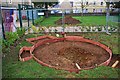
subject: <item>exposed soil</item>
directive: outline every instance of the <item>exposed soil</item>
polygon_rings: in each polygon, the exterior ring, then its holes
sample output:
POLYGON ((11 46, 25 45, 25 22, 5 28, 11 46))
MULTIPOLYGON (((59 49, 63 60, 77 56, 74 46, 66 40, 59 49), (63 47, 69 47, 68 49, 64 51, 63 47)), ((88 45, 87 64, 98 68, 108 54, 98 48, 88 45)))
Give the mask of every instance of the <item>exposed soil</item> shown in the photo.
MULTIPOLYGON (((73 18, 71 17, 73 16, 65 16, 64 21, 65 24, 72 24, 70 25, 80 24, 81 22, 80 21, 73 18)), ((61 25, 62 23, 62 18, 58 19, 60 20, 55 21, 55 24, 61 25)))
POLYGON ((30 57, 30 51, 23 51, 22 55, 21 53, 21 58, 30 57))
POLYGON ((107 65, 111 67, 118 59, 119 62, 115 68, 120 68, 120 54, 113 54, 112 58, 109 65, 107 65))
POLYGON ((43 46, 40 46, 33 51, 35 52, 33 52, 35 56, 36 57, 40 60, 50 65, 55 66, 59 68, 70 69, 77 69, 76 64, 75 66, 76 62, 81 68, 85 68, 92 67, 96 66, 102 63, 108 59, 109 57, 108 51, 107 53, 104 49, 103 49, 95 45, 87 43, 79 42, 67 41, 63 41, 65 42, 59 42, 47 44, 43 46))

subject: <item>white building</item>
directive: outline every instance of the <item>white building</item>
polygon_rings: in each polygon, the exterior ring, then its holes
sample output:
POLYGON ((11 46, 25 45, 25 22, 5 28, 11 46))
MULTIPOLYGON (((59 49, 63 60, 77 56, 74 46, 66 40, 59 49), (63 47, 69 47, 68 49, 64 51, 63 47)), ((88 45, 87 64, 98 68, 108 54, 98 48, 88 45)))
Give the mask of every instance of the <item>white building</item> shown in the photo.
POLYGON ((73 11, 74 13, 78 13, 82 12, 82 8, 83 9, 83 13, 94 13, 92 12, 96 13, 105 12, 106 10, 106 4, 104 0, 71 0, 69 1, 74 3, 72 4, 73 6, 73 11))

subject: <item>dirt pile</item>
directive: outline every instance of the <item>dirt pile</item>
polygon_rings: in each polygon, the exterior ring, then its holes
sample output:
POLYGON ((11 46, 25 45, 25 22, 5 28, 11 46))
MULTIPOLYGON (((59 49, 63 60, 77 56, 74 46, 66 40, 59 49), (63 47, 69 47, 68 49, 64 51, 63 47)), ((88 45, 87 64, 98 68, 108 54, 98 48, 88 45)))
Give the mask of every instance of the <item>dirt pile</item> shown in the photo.
MULTIPOLYGON (((75 19, 76 18, 72 18, 72 16, 65 16, 64 19, 64 23, 67 24, 75 25, 76 24, 80 24, 81 22, 80 21, 75 19)), ((60 20, 55 21, 55 24, 61 25, 62 23, 62 18, 58 19, 60 20)))

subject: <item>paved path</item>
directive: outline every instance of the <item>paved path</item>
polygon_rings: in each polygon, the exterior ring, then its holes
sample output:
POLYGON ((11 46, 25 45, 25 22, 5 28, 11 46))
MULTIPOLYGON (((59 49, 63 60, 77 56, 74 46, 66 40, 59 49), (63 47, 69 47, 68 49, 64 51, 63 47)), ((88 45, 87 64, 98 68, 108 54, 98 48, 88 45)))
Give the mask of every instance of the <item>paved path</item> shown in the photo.
MULTIPOLYGON (((28 28, 28 24, 27 20, 22 20, 22 23, 23 27, 28 28)), ((16 27, 20 27, 20 22, 18 20, 16 23, 16 27)), ((29 25, 30 24, 31 27, 32 21, 30 21, 29 25)))

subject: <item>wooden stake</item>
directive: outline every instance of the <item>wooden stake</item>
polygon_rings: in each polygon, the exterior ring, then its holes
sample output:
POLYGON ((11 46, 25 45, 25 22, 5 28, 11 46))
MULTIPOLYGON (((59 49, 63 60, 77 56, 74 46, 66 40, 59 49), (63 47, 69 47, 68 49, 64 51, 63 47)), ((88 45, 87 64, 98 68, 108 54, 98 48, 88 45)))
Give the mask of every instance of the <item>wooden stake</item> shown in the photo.
POLYGON ((77 63, 75 64, 78 69, 80 70, 81 69, 79 65, 77 63))
POLYGON ((119 62, 118 59, 112 66, 113 68, 116 67, 119 62))

